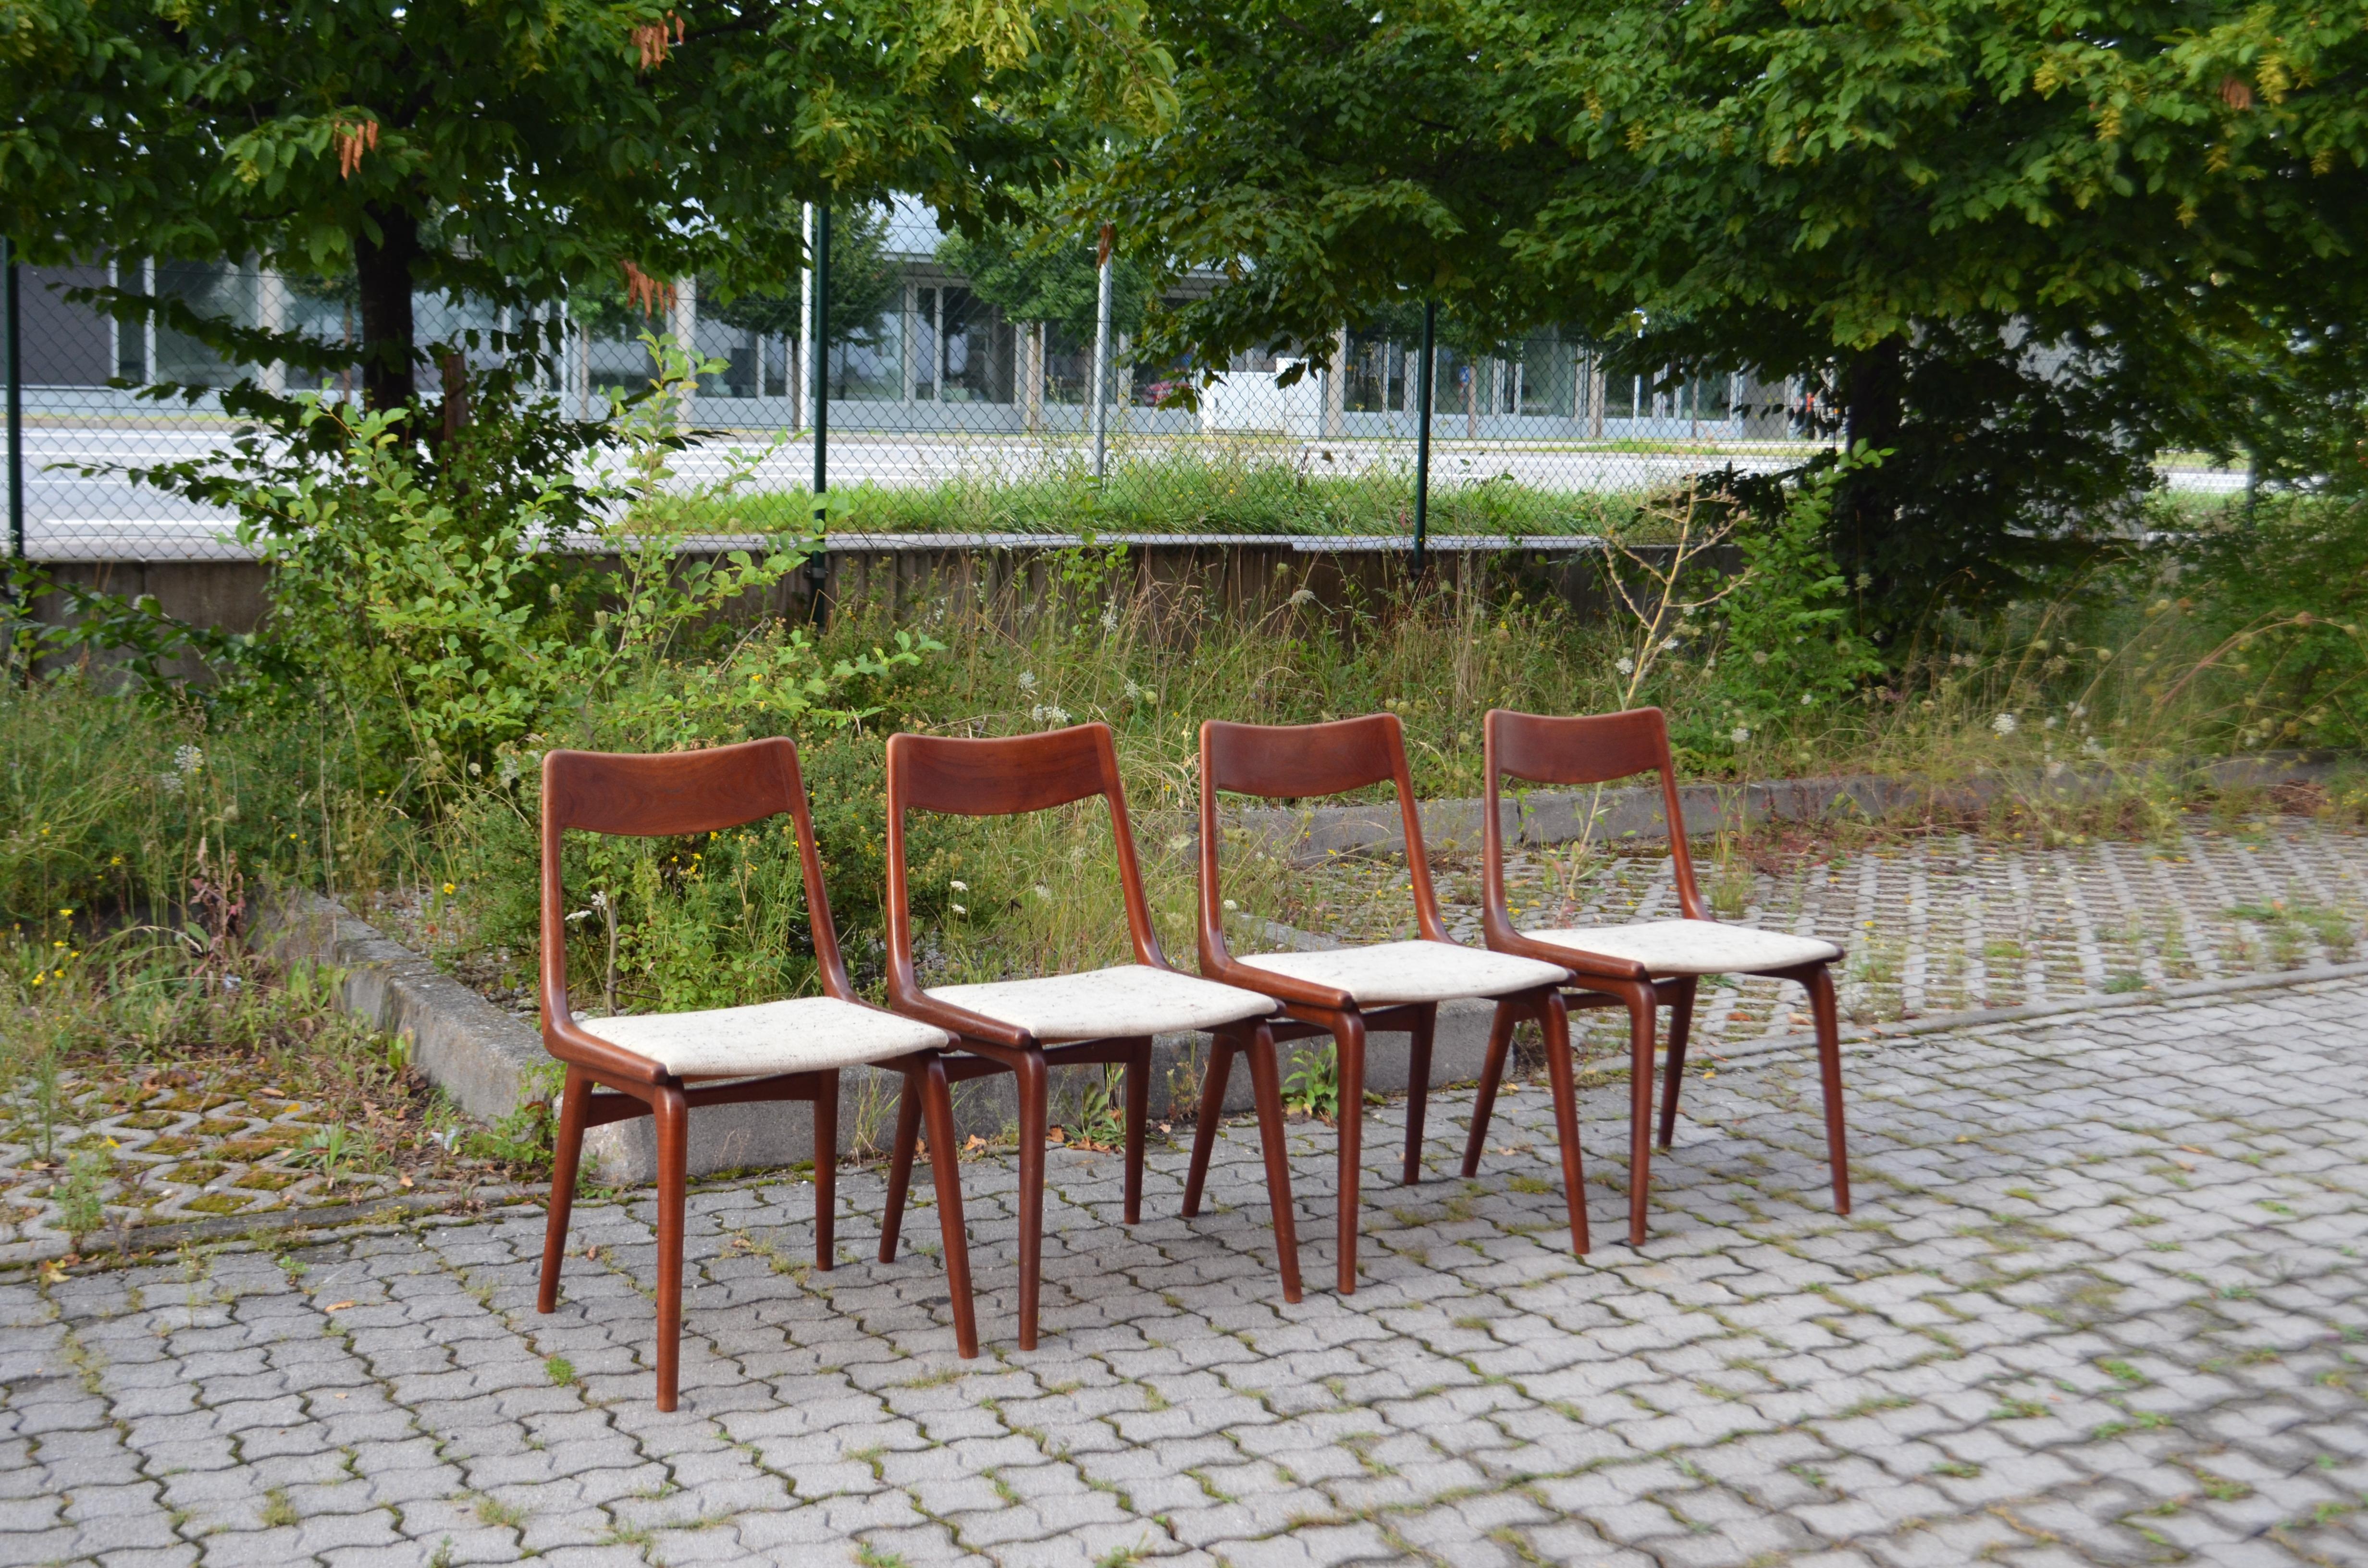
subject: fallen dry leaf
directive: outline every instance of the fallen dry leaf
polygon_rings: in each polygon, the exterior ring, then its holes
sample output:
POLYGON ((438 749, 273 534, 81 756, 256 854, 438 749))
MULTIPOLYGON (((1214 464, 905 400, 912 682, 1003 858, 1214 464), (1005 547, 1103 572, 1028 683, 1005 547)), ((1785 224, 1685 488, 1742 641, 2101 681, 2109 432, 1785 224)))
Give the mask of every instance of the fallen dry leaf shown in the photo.
POLYGON ((349 1300, 328 1304, 324 1310, 328 1312, 335 1312, 352 1308, 358 1303, 349 1300))

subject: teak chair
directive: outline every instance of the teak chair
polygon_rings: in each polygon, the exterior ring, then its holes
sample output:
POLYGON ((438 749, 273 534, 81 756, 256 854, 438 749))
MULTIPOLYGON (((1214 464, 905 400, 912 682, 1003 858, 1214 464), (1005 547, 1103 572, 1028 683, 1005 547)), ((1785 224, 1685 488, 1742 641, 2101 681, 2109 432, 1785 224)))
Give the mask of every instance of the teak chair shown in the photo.
MULTIPOLYGON (((1330 1034, 1338 1043, 1339 1099, 1338 1285, 1343 1294, 1355 1291, 1367 1036, 1372 1032, 1405 1030, 1410 1035, 1409 1104, 1402 1180, 1417 1183, 1438 1004, 1450 999, 1489 998, 1497 1004, 1492 1040, 1501 1046, 1521 1017, 1534 1017, 1544 1036, 1574 1250, 1583 1256, 1588 1245, 1571 1062, 1561 988, 1570 976, 1561 964, 1462 947, 1447 938, 1434 896, 1398 718, 1386 714, 1304 726, 1262 726, 1212 721, 1201 725, 1200 945, 1202 973, 1232 984, 1255 985, 1281 998, 1288 1020, 1272 1030, 1279 1041, 1330 1034), (1385 781, 1396 789, 1419 938, 1322 951, 1233 956, 1223 928, 1218 792, 1294 799, 1335 795, 1385 781)), ((1187 1184, 1185 1214, 1196 1209, 1224 1082, 1213 1062, 1187 1184)))
MULTIPOLYGON (((1017 1077, 1019 1180, 1019 1346, 1035 1349, 1038 1330, 1049 1066, 1121 1063, 1126 1069, 1124 1221, 1138 1222, 1153 1035, 1188 1029, 1213 1034, 1218 1062, 1244 1054, 1251 1064, 1284 1297, 1295 1302, 1301 1294, 1275 1052, 1266 1020, 1276 1009, 1269 996, 1178 972, 1168 966, 1152 927, 1109 728, 1094 723, 1009 739, 963 739, 894 734, 887 744, 888 995, 896 1010, 951 1033, 970 1055, 950 1059, 945 1074, 957 1082, 1008 1071, 1017 1077), (916 811, 970 816, 1017 816, 1097 796, 1108 802, 1134 963, 1069 974, 923 988, 915 971, 905 844, 905 814, 916 811)), ((894 1257, 920 1118, 909 1077, 896 1133, 881 1257, 894 1257)), ((929 1133, 941 1204, 958 1211, 959 1191, 942 1175, 954 1169, 955 1147, 932 1123, 929 1133)), ((977 1354, 973 1333, 961 1344, 963 1357, 977 1354)))
MULTIPOLYGON (((544 1044, 567 1067, 555 1138, 553 1179, 537 1309, 554 1311, 584 1135, 587 1128, 645 1115, 655 1118, 658 1186, 655 1375, 657 1408, 673 1411, 677 1398, 689 1110, 699 1106, 799 1099, 814 1105, 816 1266, 832 1267, 838 1070, 863 1062, 896 1067, 928 1108, 933 1138, 951 1139, 951 1103, 940 1050, 952 1044, 947 1033, 856 999, 841 960, 794 744, 783 737, 712 749, 655 756, 549 751, 542 765, 541 999, 544 1044), (672 836, 723 830, 787 812, 794 824, 815 955, 826 994, 714 1010, 578 1020, 569 1007, 562 874, 563 832, 572 828, 615 835, 672 836)), ((970 1317, 958 1192, 948 1166, 938 1176, 940 1197, 951 1191, 943 1238, 957 1324, 970 1317)))
MULTIPOLYGON (((1696 885, 1663 713, 1656 708, 1594 716, 1556 717, 1492 710, 1483 722, 1486 788, 1484 932, 1490 949, 1563 965, 1574 972, 1572 1007, 1627 1006, 1632 1038, 1632 1168, 1630 1174, 1630 1242, 1645 1242, 1649 1193, 1654 1039, 1657 1007, 1668 1006, 1671 1016, 1658 1139, 1664 1151, 1671 1144, 1698 981, 1704 974, 1746 973, 1798 981, 1808 990, 1817 1045, 1833 1192, 1839 1212, 1850 1210, 1832 964, 1843 957, 1840 948, 1822 939, 1720 923, 1710 915, 1696 885), (1659 774, 1674 881, 1683 919, 1520 932, 1512 923, 1505 888, 1500 778, 1562 786, 1594 785, 1644 772, 1659 774)), ((1472 1126, 1465 1169, 1470 1174, 1485 1134, 1502 1063, 1502 1050, 1493 1041, 1472 1126)))

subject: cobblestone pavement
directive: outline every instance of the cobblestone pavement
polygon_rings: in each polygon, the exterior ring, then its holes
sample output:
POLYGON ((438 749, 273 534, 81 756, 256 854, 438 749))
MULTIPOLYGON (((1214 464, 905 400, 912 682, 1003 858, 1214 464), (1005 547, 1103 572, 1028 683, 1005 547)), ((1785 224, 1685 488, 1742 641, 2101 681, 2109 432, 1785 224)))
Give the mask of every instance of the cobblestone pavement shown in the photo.
POLYGON ((1294 1130, 1309 1299, 1279 1301, 1250 1131, 1227 1131, 1211 1214, 1177 1219, 1182 1153, 1156 1154, 1144 1223, 1121 1229, 1117 1158, 1055 1153, 1042 1349, 1016 1352, 1008 1157, 966 1165, 986 1357, 957 1360, 937 1260, 862 1261, 882 1199, 876 1173, 848 1179, 840 1268, 807 1271, 809 1189, 791 1180, 697 1193, 681 1412, 652 1409, 649 1203, 583 1204, 561 1312, 530 1310, 541 1217, 530 1210, 53 1279, 20 1272, 0 1285, 0 1562, 455 1563, 539 1555, 551 1562, 1280 1563, 1955 1564, 2368 1563, 2368 1221, 2360 1155, 2368 1131, 2368 982, 2338 981, 2228 1001, 2128 1009, 1899 1042, 1850 1055, 1859 1212, 1841 1220, 1826 1206, 1811 1063, 1785 1051, 1691 1080, 1678 1150, 1655 1163, 1656 1233, 1641 1252, 1616 1242, 1622 1090, 1588 1090, 1584 1122, 1600 1246, 1584 1261, 1563 1253, 1544 1096, 1532 1085, 1508 1100, 1478 1181, 1452 1176, 1468 1094, 1433 1110, 1429 1181, 1409 1191, 1386 1172, 1398 1107, 1373 1112, 1367 1281, 1350 1299, 1327 1290, 1330 1131, 1294 1130))
MULTIPOLYGON (((2158 839, 2069 842, 2053 848, 1954 832, 1833 848, 1774 869, 1718 862, 1716 846, 1697 842, 1698 881, 1725 918, 1838 940, 1851 953, 1840 981, 1844 1013, 1860 1023, 2023 1004, 2352 960, 2368 910, 2368 834, 2307 818, 2271 816, 2221 823, 2193 812, 2158 839)), ((1549 851, 1511 855, 1507 880, 1517 925, 1528 927, 1675 917, 1680 915, 1665 852, 1557 858, 1549 851)), ((1308 908, 1290 911, 1294 921, 1357 940, 1413 934, 1402 863, 1356 856, 1326 864, 1308 908)), ((1793 1034, 1809 1022, 1797 986, 1724 977, 1706 983, 1697 1024, 1708 1044, 1793 1034)), ((1436 880, 1452 936, 1479 944, 1481 887, 1477 862, 1440 864, 1436 880)), ((1599 1044, 1624 1038, 1624 1026, 1605 1023, 1599 1044)))

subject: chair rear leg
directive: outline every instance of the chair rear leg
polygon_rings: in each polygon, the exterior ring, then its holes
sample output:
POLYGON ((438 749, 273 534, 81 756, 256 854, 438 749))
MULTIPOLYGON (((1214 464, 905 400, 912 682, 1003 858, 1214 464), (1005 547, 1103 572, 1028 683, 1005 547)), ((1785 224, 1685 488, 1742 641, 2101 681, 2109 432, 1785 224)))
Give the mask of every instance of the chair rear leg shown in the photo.
POLYGON ((1047 1068, 1041 1052, 1030 1051, 1019 1057, 1016 1074, 1019 1129, 1019 1348, 1030 1352, 1037 1347, 1041 1279, 1048 1106, 1047 1068))
POLYGON ((1220 1035, 1212 1040, 1210 1055, 1204 1069, 1201 1096, 1181 1212, 1188 1219, 1197 1215, 1221 1116, 1224 1095, 1238 1041, 1220 1035))
POLYGON ((1260 1024, 1246 1047, 1252 1078, 1281 1274, 1287 1303, 1302 1301, 1302 1286, 1288 1161, 1287 1128, 1281 1101, 1279 1063, 1269 1028, 1260 1024))
POLYGON ((820 1072, 813 1115, 815 1198, 814 1240, 817 1270, 828 1271, 834 1267, 837 1124, 839 1074, 836 1069, 820 1072))
POLYGON ((657 1186, 657 1257, 655 1369, 657 1408, 664 1413, 675 1410, 677 1403, 687 1180, 688 1115, 682 1092, 678 1087, 660 1086, 653 1106, 656 1127, 657 1186))
POLYGON ((901 1224, 907 1200, 925 1100, 920 1068, 907 1068, 901 1094, 897 1126, 892 1148, 890 1173, 883 1210, 879 1261, 893 1263, 901 1235, 901 1224))
POLYGON ((1829 967, 1819 964, 1806 979, 1816 1035, 1831 1180, 1838 1213, 1848 1215, 1851 1208, 1847 1156, 1841 1068, 1839 1051, 1838 1009, 1829 967))
POLYGON ((1365 1072, 1365 1033, 1360 1017, 1350 1015, 1335 1027, 1338 1051, 1338 1210, 1336 1228, 1338 1250, 1337 1287, 1343 1295, 1353 1293, 1356 1288, 1358 1243, 1360 1230, 1361 1140, 1365 1072))
POLYGON ((1584 1257, 1590 1245, 1578 1129, 1573 1062, 1569 1042, 1566 1008, 1559 994, 1548 991, 1536 1012, 1544 1041, 1547 1069, 1553 1102, 1574 1253, 1584 1257))
POLYGON ((591 1081, 580 1068, 567 1067, 554 1140, 552 1190, 547 1214, 546 1239, 538 1293, 537 1312, 544 1313, 554 1312, 574 1195, 577 1181, 591 1081))
POLYGON ((1402 1185, 1418 1185, 1421 1174, 1421 1153, 1437 1015, 1436 1005, 1421 1007, 1411 1031, 1409 1060, 1409 1093, 1405 1155, 1402 1175, 1402 1185))
POLYGON ((1684 977, 1673 990, 1657 1144, 1664 1153, 1671 1147, 1689 1040, 1691 1023, 1697 996, 1698 980, 1691 976, 1684 977))
POLYGON ((1126 1066, 1125 1157, 1123 1222, 1131 1226, 1140 1222, 1151 1067, 1152 1041, 1147 1036, 1133 1042, 1132 1055, 1126 1066))
POLYGON ((1496 1008, 1466 1142, 1462 1175, 1467 1178, 1476 1176, 1499 1083, 1507 1063, 1512 1035, 1520 1011, 1510 1005, 1500 1001, 1496 1008))
POLYGON ((951 1095, 942 1059, 932 1057, 926 1065, 908 1074, 908 1095, 924 1105, 933 1153, 933 1177, 939 1213, 943 1254, 959 1355, 965 1359, 977 1357, 979 1348, 966 1239, 966 1229, 951 1095))

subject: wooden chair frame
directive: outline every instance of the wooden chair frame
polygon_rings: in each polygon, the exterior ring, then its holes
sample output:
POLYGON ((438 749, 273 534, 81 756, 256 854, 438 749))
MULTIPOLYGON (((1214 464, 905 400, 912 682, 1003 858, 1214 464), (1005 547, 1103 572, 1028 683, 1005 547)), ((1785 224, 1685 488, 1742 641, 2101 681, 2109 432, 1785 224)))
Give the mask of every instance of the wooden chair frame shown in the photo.
MULTIPOLYGON (((886 758, 888 900, 887 991, 894 1010, 953 1033, 968 1055, 948 1058, 943 1072, 954 1083, 1009 1071, 1015 1075, 1019 1125, 1019 1347, 1037 1346, 1050 1067, 1117 1063, 1126 1071, 1123 1222, 1139 1222, 1152 1045, 1149 1036, 1044 1045, 1027 1030, 928 995, 915 971, 905 839, 905 816, 913 810, 969 816, 1023 815, 1100 795, 1110 812, 1130 939, 1138 964, 1170 971, 1152 926, 1110 730, 1094 723, 1019 737, 971 740, 899 733, 888 741, 886 758)), ((1287 1301, 1302 1299, 1273 1036, 1264 1019, 1213 1029, 1218 1062, 1246 1055, 1253 1074, 1281 1273, 1287 1301)), ((910 1079, 899 1116, 881 1252, 883 1262, 894 1255, 920 1120, 910 1079)), ((942 1134, 933 1121, 929 1129, 941 1209, 958 1217, 961 1203, 951 1129, 942 1134)), ((965 1329, 962 1354, 976 1355, 975 1329, 965 1329)), ((956 1293, 968 1293, 966 1266, 956 1293)), ((1248 988, 1271 996, 1272 986, 1248 988)))
MULTIPOLYGON (((1662 710, 1648 708, 1601 715, 1561 717, 1492 709, 1485 717, 1484 934, 1490 949, 1558 963, 1575 973, 1565 1001, 1573 1011, 1622 1006, 1631 1018, 1632 1086, 1629 1241, 1638 1246, 1646 1240, 1652 1144, 1654 1040, 1658 1007, 1669 1007, 1670 1022, 1657 1142, 1666 1152, 1673 1140, 1680 1085, 1700 976, 1679 976, 1656 981, 1640 962, 1534 941, 1514 928, 1505 889, 1501 778, 1568 787, 1599 784, 1649 771, 1658 774, 1676 891, 1686 919, 1712 919, 1696 882, 1662 710)), ((1755 973, 1802 983, 1808 994, 1816 1032, 1833 1191, 1839 1213, 1850 1211, 1835 991, 1828 960, 1755 973)), ((1465 1175, 1474 1170, 1503 1065, 1503 1045, 1492 1037, 1466 1152, 1465 1175)))
MULTIPOLYGON (((1278 1042, 1330 1035, 1338 1046, 1340 1107, 1338 1155, 1338 1289, 1345 1295, 1356 1289, 1361 1165, 1361 1119, 1369 1034, 1404 1030, 1410 1036, 1409 1099, 1402 1181, 1418 1184, 1438 1003, 1360 1008, 1347 992, 1241 963, 1232 957, 1224 929, 1217 795, 1222 791, 1283 800, 1335 795, 1387 781, 1396 790, 1417 920, 1422 938, 1452 945, 1436 904, 1399 719, 1384 713, 1313 725, 1268 727, 1209 720, 1201 730, 1200 958, 1203 974, 1228 983, 1259 990, 1283 1002, 1286 1020, 1272 1027, 1278 1042)), ((1566 1018, 1560 987, 1546 986, 1497 998, 1490 1050, 1499 1062, 1517 1023, 1534 1018, 1544 1037, 1574 1251, 1584 1256, 1589 1245, 1566 1018)), ((1196 1137, 1183 1211, 1196 1212, 1214 1119, 1204 1112, 1196 1137)), ((1212 1061, 1206 1102, 1219 1103, 1224 1085, 1212 1061)), ((1464 1162, 1467 1176, 1474 1170, 1477 1132, 1464 1162)))
MULTIPOLYGON (((794 824, 817 964, 826 994, 862 1006, 847 977, 830 911, 794 743, 779 737, 708 750, 649 756, 551 750, 542 764, 540 996, 545 1048, 566 1067, 556 1130, 552 1185, 537 1303, 540 1313, 554 1311, 585 1133, 590 1128, 645 1115, 655 1119, 657 1163, 656 1403, 665 1412, 677 1405, 689 1109, 726 1102, 806 1101, 814 1107, 816 1264, 824 1271, 833 1267, 838 1071, 799 1072, 700 1085, 704 1078, 674 1076, 657 1063, 585 1031, 573 1017, 567 986, 562 837, 569 828, 628 836, 673 836, 726 829, 787 812, 794 824)), ((944 1057, 923 1051, 881 1063, 904 1073, 907 1093, 928 1106, 931 1136, 951 1140, 951 1105, 944 1057)), ((952 1187, 943 1237, 950 1278, 963 1280, 967 1271, 957 1187, 947 1170, 939 1174, 940 1200, 952 1187)), ((958 1327, 969 1320, 967 1287, 957 1282, 951 1295, 958 1327)))

